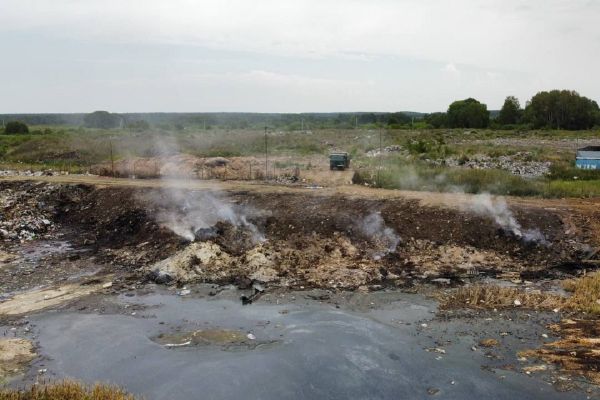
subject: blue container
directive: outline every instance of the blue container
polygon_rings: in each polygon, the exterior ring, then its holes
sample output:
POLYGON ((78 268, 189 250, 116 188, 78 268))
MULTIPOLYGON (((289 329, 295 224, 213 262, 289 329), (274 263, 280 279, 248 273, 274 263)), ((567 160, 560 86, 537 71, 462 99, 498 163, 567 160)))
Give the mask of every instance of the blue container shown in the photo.
POLYGON ((585 169, 600 170, 600 159, 577 159, 576 162, 576 167, 581 169, 585 169))
POLYGON ((600 170, 600 146, 589 146, 579 149, 578 148, 576 159, 576 167, 582 169, 600 170))

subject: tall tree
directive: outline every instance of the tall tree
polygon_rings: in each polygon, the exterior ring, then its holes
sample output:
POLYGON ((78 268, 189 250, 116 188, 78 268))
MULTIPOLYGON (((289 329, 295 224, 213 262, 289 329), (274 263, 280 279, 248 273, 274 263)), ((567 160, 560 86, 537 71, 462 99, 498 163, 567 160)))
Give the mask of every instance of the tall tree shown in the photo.
POLYGON ((525 118, 528 122, 532 123, 535 128, 542 128, 576 130, 589 129, 593 127, 597 121, 597 116, 600 110, 596 102, 573 91, 563 90, 551 90, 537 93, 528 103, 525 110, 525 118))
POLYGON ((486 128, 489 124, 489 111, 487 110, 487 106, 472 98, 453 102, 449 107, 447 113, 447 122, 449 127, 454 128, 486 128))
POLYGON ((512 96, 507 96, 497 119, 500 124, 506 125, 517 124, 520 120, 522 113, 519 101, 516 97, 512 96))

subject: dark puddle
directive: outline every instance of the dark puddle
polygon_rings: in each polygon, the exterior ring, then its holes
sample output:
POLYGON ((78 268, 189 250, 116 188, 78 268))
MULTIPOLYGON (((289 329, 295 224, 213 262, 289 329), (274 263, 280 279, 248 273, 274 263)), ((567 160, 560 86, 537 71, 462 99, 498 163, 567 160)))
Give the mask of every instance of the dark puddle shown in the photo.
MULTIPOLYGON (((242 305, 236 292, 203 298, 176 296, 161 290, 159 294, 117 298, 117 302, 142 305, 144 309, 135 315, 107 314, 103 315, 66 311, 48 312, 31 318, 32 331, 37 339, 42 357, 34 364, 26 381, 36 380, 36 370, 47 369, 44 379, 71 377, 89 382, 108 381, 122 386, 149 399, 228 399, 239 398, 282 399, 368 399, 413 398, 477 399, 484 398, 507 399, 559 399, 581 398, 582 392, 560 393, 541 379, 512 370, 493 372, 502 365, 517 363, 516 352, 509 348, 499 355, 504 358, 490 366, 486 352, 470 349, 481 338, 472 333, 471 326, 485 321, 454 319, 448 321, 432 320, 436 304, 419 296, 399 293, 385 293, 353 296, 341 308, 306 299, 270 305, 266 299, 246 307, 242 305), (182 346, 165 346, 188 343, 182 346)), ((504 330, 525 332, 510 340, 523 347, 533 344, 539 332, 528 330, 533 321, 502 320, 484 322, 476 335, 490 335, 504 330)))

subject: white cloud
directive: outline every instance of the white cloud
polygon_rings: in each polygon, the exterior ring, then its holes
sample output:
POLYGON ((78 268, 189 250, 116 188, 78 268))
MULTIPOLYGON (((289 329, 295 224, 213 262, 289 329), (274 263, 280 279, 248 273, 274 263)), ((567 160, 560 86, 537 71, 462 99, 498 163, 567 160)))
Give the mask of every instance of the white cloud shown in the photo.
MULTIPOLYGON (((3 0, 0 15, 0 46, 19 34, 31 35, 32 39, 25 52, 36 52, 36 38, 55 38, 65 41, 83 41, 92 48, 125 44, 140 46, 169 46, 182 45, 240 54, 239 64, 221 60, 224 74, 232 74, 232 84, 244 85, 246 81, 292 91, 315 90, 320 86, 373 99, 374 86, 381 93, 385 93, 384 84, 403 89, 404 107, 413 108, 407 101, 423 95, 418 87, 435 80, 441 69, 447 83, 437 82, 431 101, 422 100, 427 110, 438 109, 446 99, 463 95, 479 95, 498 105, 506 95, 531 96, 533 91, 552 88, 572 88, 592 97, 600 98, 600 81, 594 77, 600 68, 600 52, 596 51, 600 36, 600 2, 584 0, 530 0, 525 4, 520 0, 456 0, 451 2, 442 0, 345 0, 342 4, 335 0, 169 0, 3 0), (414 71, 412 76, 379 79, 382 60, 388 56, 438 65, 437 71, 414 71), (244 58, 244 53, 293 60, 297 66, 256 66, 244 58), (347 62, 349 67, 359 65, 363 73, 332 79, 332 60, 347 62), (323 71, 301 72, 305 63, 323 61, 323 71), (411 94, 406 92, 410 80, 417 81, 411 94)), ((336 102, 331 107, 352 108, 351 98, 336 102)), ((26 66, 35 74, 44 67, 44 63, 26 66)), ((400 106, 396 98, 388 97, 385 104, 400 106)), ((215 73, 198 66, 200 74, 215 73)), ((63 58, 76 57, 71 54, 56 54, 63 58)), ((182 74, 192 79, 191 70, 182 74)), ((95 80, 104 78, 89 72, 95 80)), ((378 98, 372 106, 381 106, 378 98)))
POLYGON ((0 15, 0 30, 24 30, 39 29, 51 33, 100 39, 110 41, 185 43, 222 49, 252 51, 301 57, 327 57, 345 53, 390 54, 440 61, 452 58, 456 63, 484 67, 524 69, 533 70, 544 62, 564 61, 574 56, 598 66, 600 61, 590 45, 596 45, 600 34, 597 20, 600 16, 600 4, 588 1, 534 0, 529 2, 530 9, 519 8, 520 1, 495 0, 483 2, 475 0, 457 0, 450 2, 439 0, 375 0, 370 2, 347 0, 342 7, 336 0, 261 0, 249 2, 244 0, 209 0, 201 1, 179 0, 88 0, 84 1, 62 0, 3 0, 3 11, 0 15))
POLYGON ((449 76, 453 78, 459 78, 461 73, 454 63, 448 63, 442 68, 442 72, 443 72, 448 76, 449 76))

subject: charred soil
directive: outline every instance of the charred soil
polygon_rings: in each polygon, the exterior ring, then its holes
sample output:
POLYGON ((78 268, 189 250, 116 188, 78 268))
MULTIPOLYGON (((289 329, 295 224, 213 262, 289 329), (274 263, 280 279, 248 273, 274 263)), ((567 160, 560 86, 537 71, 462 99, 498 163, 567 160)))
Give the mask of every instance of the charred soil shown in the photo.
MULTIPOLYGON (((203 265, 197 254, 190 254, 189 273, 171 277, 174 282, 198 281, 221 283, 237 283, 255 280, 281 286, 355 289, 359 287, 383 285, 406 286, 415 282, 442 279, 457 281, 483 275, 492 276, 510 271, 528 276, 543 275, 577 262, 585 256, 588 246, 566 227, 561 213, 529 205, 513 206, 512 210, 523 228, 538 228, 549 243, 528 243, 497 226, 491 218, 455 209, 421 204, 417 199, 379 198, 339 195, 323 195, 291 190, 280 192, 231 191, 219 201, 236 210, 244 210, 248 221, 259 230, 264 240, 252 241, 246 228, 221 220, 208 229, 196 232, 196 243, 207 243, 214 254, 203 261, 210 265, 203 265), (381 225, 399 239, 392 249, 383 237, 364 228, 366 218, 374 212, 381 217, 381 225)), ((78 184, 66 185, 26 182, 1 182, 2 193, 25 192, 30 202, 10 202, 2 210, 4 220, 41 212, 52 224, 52 232, 62 235, 77 249, 108 271, 148 276, 158 263, 190 251, 190 243, 157 221, 157 215, 166 211, 177 215, 187 212, 184 205, 149 200, 164 195, 164 189, 123 187, 100 187, 78 184)), ((6 238, 3 247, 9 250, 19 240, 6 238)))

